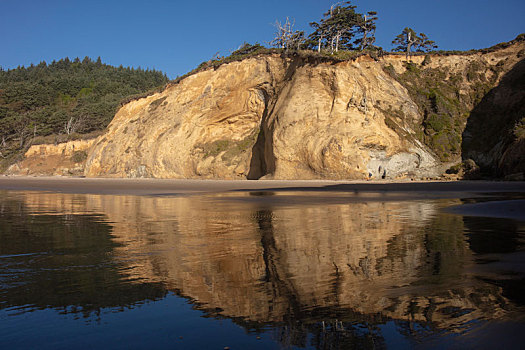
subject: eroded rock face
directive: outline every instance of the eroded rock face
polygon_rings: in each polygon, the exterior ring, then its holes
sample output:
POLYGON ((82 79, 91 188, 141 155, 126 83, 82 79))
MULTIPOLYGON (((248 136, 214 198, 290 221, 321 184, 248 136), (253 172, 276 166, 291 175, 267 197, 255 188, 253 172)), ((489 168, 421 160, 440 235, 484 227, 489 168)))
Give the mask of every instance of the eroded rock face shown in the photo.
MULTIPOLYGON (((354 179, 396 177, 412 173, 421 175, 435 171, 437 162, 431 152, 412 137, 401 136, 385 124, 384 110, 390 105, 399 106, 409 118, 421 121, 422 117, 404 88, 384 72, 380 64, 367 57, 354 62, 309 64, 304 58, 282 58, 278 56, 264 56, 224 65, 216 70, 208 70, 189 77, 158 94, 127 104, 118 112, 105 135, 99 138, 91 150, 86 164, 85 176, 180 178, 256 179, 261 177, 280 179, 354 179)), ((404 126, 406 135, 415 135, 406 122, 404 126)))
POLYGON ((88 140, 77 140, 56 144, 44 144, 31 146, 24 155, 24 159, 20 162, 14 164, 6 170, 6 174, 11 175, 79 175, 84 173, 84 165, 88 151, 94 143, 95 139, 88 140))
POLYGON ((110 125, 107 133, 94 144, 86 165, 86 175, 93 176, 179 178, 246 178, 250 170, 251 150, 259 133, 260 125, 268 103, 269 96, 273 96, 278 82, 283 79, 285 72, 285 62, 278 58, 268 57, 229 64, 215 71, 209 70, 192 76, 158 94, 127 104, 119 111, 110 125))
POLYGON ((522 180, 525 172, 525 135, 519 133, 519 127, 523 128, 525 124, 525 60, 522 60, 503 76, 499 84, 490 91, 472 111, 463 135, 463 158, 474 160, 485 172, 489 172, 496 176, 511 179, 522 180))
MULTIPOLYGON (((267 148, 272 148, 276 167, 270 172, 275 178, 286 179, 328 178, 335 179, 354 179, 385 176, 394 177, 408 173, 432 168, 436 163, 431 154, 415 141, 403 138, 385 124, 385 116, 381 106, 385 109, 390 105, 401 106, 410 118, 421 119, 416 105, 412 102, 405 89, 385 73, 379 64, 367 57, 353 62, 347 62, 335 65, 325 64, 313 66, 307 65, 296 68, 293 77, 285 83, 268 120, 268 124, 273 136, 267 148)), ((406 124, 407 133, 415 134, 406 124)))
POLYGON ((421 56, 412 58, 412 69, 435 69, 444 80, 458 82, 453 84, 460 99, 454 103, 466 104, 461 111, 472 111, 473 118, 450 116, 456 133, 426 134, 429 114, 439 112, 439 100, 434 112, 426 110, 418 98, 427 98, 425 90, 418 96, 414 94, 414 83, 410 78, 399 79, 400 75, 411 70, 403 56, 388 56, 376 61, 366 55, 348 63, 321 62, 313 57, 265 55, 227 64, 192 75, 154 95, 128 103, 120 109, 104 134, 85 150, 88 159, 78 162, 58 148, 70 149, 72 144, 40 146, 27 154, 26 159, 7 170, 11 174, 83 174, 87 176, 232 179, 345 179, 422 178, 440 176, 448 166, 470 157, 482 166, 497 168, 499 176, 514 174, 523 168, 522 141, 512 139, 512 130, 517 119, 506 111, 518 111, 523 93, 520 89, 523 42, 501 50, 485 54, 433 56, 429 63, 421 56), (436 148, 447 137, 455 137, 460 140, 463 129, 463 146, 444 160, 445 148, 438 156, 436 148), (497 87, 480 102, 476 102, 478 92, 491 85, 497 87), (492 123, 490 130, 504 130, 495 134, 486 129, 487 119, 492 123), (482 73, 479 67, 492 67, 482 73), (425 145, 432 145, 434 152, 425 145))

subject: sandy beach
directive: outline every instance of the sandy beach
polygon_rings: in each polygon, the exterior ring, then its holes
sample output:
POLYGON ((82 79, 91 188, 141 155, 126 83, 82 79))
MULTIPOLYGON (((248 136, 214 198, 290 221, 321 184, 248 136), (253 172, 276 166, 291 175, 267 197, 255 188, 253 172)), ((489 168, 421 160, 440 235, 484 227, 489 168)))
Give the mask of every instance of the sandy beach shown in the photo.
POLYGON ((396 201, 447 198, 459 198, 494 197, 495 201, 491 203, 475 203, 449 208, 448 212, 461 215, 501 217, 525 221, 525 182, 463 181, 446 182, 442 181, 417 182, 407 181, 370 181, 284 180, 198 180, 176 179, 142 179, 51 177, 2 176, 0 180, 0 190, 17 191, 38 191, 85 194, 129 195, 152 196, 181 196, 225 193, 232 199, 246 200, 267 202, 275 205, 286 204, 316 203, 320 205, 324 204, 363 201, 396 201), (243 196, 243 192, 272 193, 279 196, 243 196))
POLYGON ((341 181, 319 180, 211 180, 154 179, 90 178, 2 176, 0 180, 0 190, 35 191, 47 191, 69 193, 113 194, 144 195, 172 195, 195 194, 237 191, 262 191, 283 192, 288 191, 301 192, 305 191, 322 192, 374 192, 387 193, 401 192, 412 193, 416 192, 431 195, 437 195, 447 193, 469 193, 473 194, 486 193, 525 193, 525 182, 464 181, 431 181, 427 182, 397 181, 341 181))

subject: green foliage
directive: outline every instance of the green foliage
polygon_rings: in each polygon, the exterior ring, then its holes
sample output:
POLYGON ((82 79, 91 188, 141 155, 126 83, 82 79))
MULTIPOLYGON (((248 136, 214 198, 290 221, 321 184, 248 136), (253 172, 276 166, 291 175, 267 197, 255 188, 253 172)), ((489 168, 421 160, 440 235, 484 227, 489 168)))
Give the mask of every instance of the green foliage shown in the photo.
POLYGON ((363 50, 368 47, 372 47, 375 42, 375 36, 376 26, 375 22, 378 19, 377 12, 371 11, 364 15, 360 15, 359 19, 359 23, 357 25, 357 32, 362 35, 353 42, 359 46, 359 50, 363 50))
POLYGON ((463 164, 461 163, 459 163, 452 166, 448 169, 446 171, 447 174, 459 174, 463 167, 463 164))
POLYGON ((383 67, 383 70, 391 76, 395 78, 397 77, 397 75, 395 69, 391 63, 390 63, 383 67))
POLYGON ((429 40, 427 36, 423 33, 419 33, 419 35, 411 28, 406 27, 392 42, 393 45, 397 45, 392 51, 397 51, 406 52, 407 58, 411 53, 412 51, 421 52, 427 52, 437 48, 437 46, 434 41, 429 40))
POLYGON ((165 95, 164 97, 157 99, 150 103, 149 110, 149 112, 151 112, 155 110, 165 101, 167 97, 165 95))
POLYGON ((256 142, 258 134, 259 134, 259 130, 257 129, 244 139, 239 141, 233 142, 225 153, 222 158, 225 160, 230 160, 239 155, 253 148, 256 142))
POLYGON ((239 49, 233 52, 232 52, 231 56, 237 56, 248 55, 264 49, 265 48, 258 43, 255 43, 254 45, 244 42, 239 49))
POLYGON ((82 60, 76 58, 73 62, 66 58, 49 64, 45 62, 27 67, 19 67, 8 71, 0 70, 0 139, 2 143, 1 154, 5 157, 11 153, 20 151, 36 137, 74 133, 86 134, 104 129, 112 119, 121 101, 133 95, 140 94, 167 83, 168 79, 162 72, 122 67, 116 68, 102 63, 99 58, 96 62, 87 57, 82 60), (70 122, 70 129, 66 127, 70 122))
POLYGON ((230 142, 229 140, 219 140, 217 141, 197 146, 197 148, 201 148, 202 149, 204 154, 204 158, 212 157, 216 157, 218 155, 222 152, 228 149, 230 142))
POLYGON ((424 122, 424 125, 426 129, 430 129, 437 133, 439 133, 443 131, 451 128, 451 121, 448 115, 444 114, 439 115, 437 114, 430 114, 432 115, 428 116, 424 122))
POLYGON ((472 61, 467 68, 466 76, 469 82, 473 82, 473 81, 477 80, 478 76, 478 70, 479 72, 481 66, 479 62, 475 61, 472 61))
MULTIPOLYGON (((418 135, 419 140, 427 145, 439 156, 442 161, 449 161, 460 156, 462 138, 461 136, 471 109, 481 100, 495 83, 495 80, 488 81, 481 72, 487 69, 484 65, 473 62, 467 69, 465 75, 458 73, 453 74, 442 68, 431 68, 427 65, 420 65, 410 62, 404 62, 405 72, 401 74, 396 73, 394 68, 391 64, 385 65, 383 69, 406 88, 419 109, 424 118, 422 125, 413 124, 412 127, 418 135), (468 94, 459 93, 469 83, 468 94)), ((385 111, 385 115, 397 116, 396 111, 385 111)))
POLYGON ((525 139, 525 117, 522 118, 517 122, 514 128, 514 135, 518 140, 522 140, 525 139))
POLYGON ((87 159, 87 155, 86 151, 77 151, 72 155, 71 160, 75 163, 80 163, 87 159))
MULTIPOLYGON (((332 57, 337 59, 341 61, 344 61, 353 60, 363 55, 362 52, 357 51, 353 51, 341 50, 342 51, 335 52, 331 55, 332 57)), ((325 53, 328 54, 328 52, 325 53)))
POLYGON ((419 68, 418 67, 415 63, 411 62, 404 62, 404 65, 407 71, 414 73, 418 73, 419 72, 419 68))
POLYGON ((332 6, 323 16, 319 22, 313 22, 309 25, 315 30, 308 36, 307 47, 310 49, 316 49, 319 51, 329 48, 331 53, 338 52, 340 49, 349 50, 353 49, 352 40, 356 33, 360 33, 362 37, 353 42, 358 44, 361 50, 368 46, 372 45, 375 40, 374 34, 375 32, 375 23, 377 16, 377 12, 370 12, 365 16, 355 12, 356 6, 352 5, 350 1, 346 1, 332 6))
POLYGON ((425 55, 423 62, 422 63, 421 62, 422 66, 426 66, 430 64, 431 63, 431 59, 430 55, 425 55))
POLYGON ((253 147, 256 141, 258 134, 259 130, 256 130, 244 139, 239 141, 224 140, 219 140, 209 143, 198 145, 197 148, 201 149, 205 158, 212 157, 216 157, 220 154, 224 152, 225 153, 221 156, 223 160, 230 160, 239 155, 247 151, 253 147))

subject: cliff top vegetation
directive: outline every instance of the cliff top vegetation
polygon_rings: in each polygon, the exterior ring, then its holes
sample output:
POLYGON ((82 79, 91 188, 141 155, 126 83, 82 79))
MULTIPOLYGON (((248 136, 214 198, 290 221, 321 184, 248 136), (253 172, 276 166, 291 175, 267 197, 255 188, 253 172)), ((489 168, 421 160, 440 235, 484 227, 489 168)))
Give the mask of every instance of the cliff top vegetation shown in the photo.
POLYGON ((295 21, 288 17, 282 22, 277 20, 274 25, 276 30, 271 41, 265 46, 258 43, 252 44, 244 42, 238 49, 225 56, 221 56, 217 52, 212 59, 203 62, 191 71, 171 81, 176 84, 185 78, 198 72, 211 68, 215 69, 224 64, 262 55, 280 54, 284 56, 301 56, 315 62, 338 62, 352 60, 364 55, 377 59, 384 55, 404 55, 408 58, 413 55, 425 55, 429 53, 440 55, 468 55, 478 53, 489 53, 509 46, 521 41, 525 41, 525 33, 518 35, 514 40, 497 44, 491 47, 475 50, 459 51, 435 50, 439 47, 423 33, 417 33, 414 29, 407 27, 392 40, 392 52, 375 45, 376 40, 375 35, 379 14, 375 11, 369 11, 364 14, 356 12, 356 6, 352 5, 351 1, 343 1, 332 5, 321 17, 318 21, 308 23, 313 31, 308 34, 303 31, 294 30, 295 21))

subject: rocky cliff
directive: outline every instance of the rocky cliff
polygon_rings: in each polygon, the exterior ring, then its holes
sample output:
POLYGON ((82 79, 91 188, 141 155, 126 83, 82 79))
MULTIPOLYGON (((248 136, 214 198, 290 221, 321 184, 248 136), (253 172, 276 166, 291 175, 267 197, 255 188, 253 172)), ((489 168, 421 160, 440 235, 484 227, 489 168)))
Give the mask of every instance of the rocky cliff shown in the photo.
MULTIPOLYGON (((519 143, 512 135, 518 116, 505 117, 505 127, 495 152, 485 141, 480 151, 471 143, 462 143, 462 132, 472 139, 470 112, 493 104, 487 96, 502 83, 518 97, 523 95, 523 83, 510 84, 524 54, 525 43, 519 40, 501 49, 470 54, 417 56, 407 62, 404 56, 386 56, 378 59, 362 56, 352 61, 336 62, 305 54, 275 55, 260 55, 199 72, 169 86, 162 92, 126 104, 118 112, 104 135, 98 138, 88 152, 84 170, 85 176, 185 178, 258 179, 363 179, 436 177, 463 158, 471 158, 485 166, 506 169, 502 175, 523 171, 519 143), (503 155, 511 160, 515 166, 500 165, 503 155), (508 154, 507 147, 517 149, 508 154)), ((502 104, 519 104, 515 98, 507 98, 502 104)), ((491 131, 476 125, 483 135, 492 135, 491 131)))
MULTIPOLYGON (((397 176, 404 173, 432 171, 438 163, 430 151, 414 137, 403 137, 385 123, 385 110, 390 106, 400 107, 417 122, 423 121, 416 105, 402 86, 382 69, 382 65, 365 56, 353 62, 331 63, 311 63, 301 57, 262 56, 224 65, 216 70, 208 70, 194 75, 160 93, 124 106, 116 115, 105 136, 95 143, 86 164, 86 176, 185 178, 249 178, 301 179, 312 178, 350 179, 367 178, 370 173, 376 176, 397 176)), ((406 123, 401 126, 408 135, 413 136, 417 133, 406 123)))
POLYGON ((82 175, 84 170, 84 166, 87 155, 87 153, 95 141, 95 139, 77 140, 56 144, 31 145, 24 155, 24 160, 9 167, 6 174, 24 175, 82 175))

